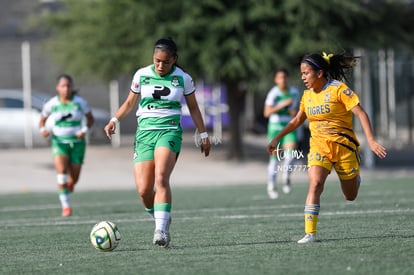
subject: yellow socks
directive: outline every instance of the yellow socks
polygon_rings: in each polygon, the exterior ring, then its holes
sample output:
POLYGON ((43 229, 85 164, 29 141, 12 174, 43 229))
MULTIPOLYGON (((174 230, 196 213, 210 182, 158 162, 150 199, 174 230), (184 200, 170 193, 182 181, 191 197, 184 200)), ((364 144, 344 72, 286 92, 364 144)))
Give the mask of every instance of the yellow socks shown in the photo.
POLYGON ((305 220, 305 234, 316 234, 317 229, 318 215, 319 215, 320 205, 314 204, 307 204, 306 203, 304 212, 305 220))

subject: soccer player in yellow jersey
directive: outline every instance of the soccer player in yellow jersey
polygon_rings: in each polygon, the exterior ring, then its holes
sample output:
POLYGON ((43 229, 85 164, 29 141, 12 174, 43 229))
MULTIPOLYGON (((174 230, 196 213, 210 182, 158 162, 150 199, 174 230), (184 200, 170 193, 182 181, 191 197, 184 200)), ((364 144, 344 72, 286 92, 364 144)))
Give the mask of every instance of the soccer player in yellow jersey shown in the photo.
POLYGON ((274 154, 277 144, 282 137, 299 127, 308 118, 311 136, 310 141, 310 150, 308 156, 308 167, 309 187, 304 211, 305 221, 305 236, 297 242, 301 244, 320 241, 316 238, 316 230, 320 206, 320 197, 323 191, 325 181, 333 166, 336 171, 340 181, 343 194, 346 200, 353 201, 357 196, 360 183, 359 154, 359 143, 353 131, 352 115, 356 116, 360 122, 371 150, 380 158, 386 158, 386 149, 375 140, 369 118, 360 104, 358 96, 342 81, 346 80, 346 73, 354 66, 356 58, 352 56, 327 54, 311 54, 304 57, 301 62, 301 77, 307 89, 303 94, 298 113, 279 134, 274 137, 268 146, 268 154, 274 154))

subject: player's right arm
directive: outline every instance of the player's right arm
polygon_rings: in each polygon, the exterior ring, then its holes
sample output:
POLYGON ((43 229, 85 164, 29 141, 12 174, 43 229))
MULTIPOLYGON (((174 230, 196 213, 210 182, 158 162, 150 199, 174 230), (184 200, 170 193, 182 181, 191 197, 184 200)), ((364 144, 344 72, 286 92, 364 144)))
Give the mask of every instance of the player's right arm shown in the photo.
POLYGON ((46 122, 48 118, 51 113, 51 105, 52 99, 51 99, 43 105, 41 113, 41 117, 39 123, 39 127, 42 137, 47 138, 50 134, 50 133, 46 128, 46 122))
POLYGON ((297 129, 306 119, 307 118, 305 113, 301 110, 299 110, 295 117, 292 119, 290 121, 281 131, 277 136, 273 138, 271 142, 268 145, 267 150, 270 155, 272 155, 276 149, 277 148, 277 144, 282 137, 291 132, 297 129))
POLYGON ((41 135, 45 138, 49 136, 50 132, 49 134, 49 130, 48 132, 46 128, 45 128, 47 117, 41 116, 39 123, 39 127, 41 135))
POLYGON ((104 130, 108 138, 111 139, 112 134, 114 134, 116 129, 116 125, 115 120, 119 121, 133 110, 137 103, 140 99, 140 94, 132 91, 131 90, 127 98, 124 102, 120 107, 113 118, 112 118, 104 128, 104 130))

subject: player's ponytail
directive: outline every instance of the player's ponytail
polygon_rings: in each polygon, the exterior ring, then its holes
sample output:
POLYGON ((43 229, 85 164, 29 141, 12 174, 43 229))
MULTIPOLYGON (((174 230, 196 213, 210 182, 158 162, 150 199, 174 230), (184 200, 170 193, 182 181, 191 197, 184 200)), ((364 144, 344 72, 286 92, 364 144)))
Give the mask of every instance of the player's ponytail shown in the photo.
POLYGON ((302 59, 302 63, 306 63, 312 67, 316 71, 322 70, 324 73, 324 77, 337 80, 343 81, 347 81, 347 75, 351 69, 355 66, 357 57, 351 55, 341 54, 327 54, 324 52, 321 54, 315 53, 307 55, 302 59))

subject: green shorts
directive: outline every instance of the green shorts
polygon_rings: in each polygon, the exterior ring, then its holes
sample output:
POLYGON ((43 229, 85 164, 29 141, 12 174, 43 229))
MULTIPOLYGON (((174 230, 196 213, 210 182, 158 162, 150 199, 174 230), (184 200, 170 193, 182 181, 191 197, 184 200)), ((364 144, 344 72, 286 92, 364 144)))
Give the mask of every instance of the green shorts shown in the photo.
POLYGON ((138 129, 136 133, 134 148, 134 163, 149 160, 154 160, 154 153, 155 149, 162 146, 168 148, 173 152, 177 153, 177 158, 181 149, 182 141, 182 130, 140 130, 138 129))
MULTIPOLYGON (((280 122, 276 123, 269 123, 268 126, 268 141, 270 142, 276 135, 280 133, 280 131, 289 123, 285 123, 280 122)), ((284 136, 279 142, 281 147, 285 144, 288 143, 297 143, 297 140, 296 131, 292 131, 292 132, 284 136)))
POLYGON ((64 155, 69 157, 69 159, 70 163, 80 165, 84 164, 83 163, 84 157, 85 155, 86 143, 84 139, 79 141, 66 143, 58 142, 56 139, 52 138, 52 152, 53 156, 64 155))

